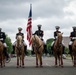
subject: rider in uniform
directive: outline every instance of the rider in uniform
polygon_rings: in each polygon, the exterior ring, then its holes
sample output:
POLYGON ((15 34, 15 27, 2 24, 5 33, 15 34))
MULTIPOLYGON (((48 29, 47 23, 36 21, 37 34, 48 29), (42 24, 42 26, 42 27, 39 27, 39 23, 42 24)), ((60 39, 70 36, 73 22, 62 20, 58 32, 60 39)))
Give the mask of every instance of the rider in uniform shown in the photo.
POLYGON ((70 38, 69 49, 69 54, 73 53, 72 52, 72 45, 74 40, 76 39, 76 26, 72 27, 73 29, 73 30, 70 34, 70 38), (75 36, 75 39, 74 38, 75 36))
MULTIPOLYGON (((55 26, 56 30, 54 33, 54 40, 51 45, 51 50, 53 50, 53 47, 55 42, 57 38, 57 34, 62 32, 58 30, 61 28, 59 26, 55 26)), ((63 53, 64 55, 64 51, 65 47, 62 41, 63 47, 63 53)))
POLYGON ((44 34, 43 30, 41 30, 41 26, 43 25, 38 24, 40 25, 36 25, 38 26, 38 30, 36 31, 35 32, 36 35, 39 36, 39 37, 42 41, 44 34))
POLYGON ((4 49, 3 52, 6 57, 6 61, 10 60, 9 59, 9 56, 7 50, 7 44, 5 42, 6 37, 5 33, 1 31, 2 29, 1 27, 0 30, 0 40, 3 44, 4 45, 4 49))
MULTIPOLYGON (((46 50, 47 51, 45 47, 46 47, 46 45, 43 38, 44 34, 43 30, 41 30, 41 26, 43 26, 39 24, 38 26, 37 24, 38 29, 39 30, 35 31, 34 35, 35 34, 43 41, 44 45, 44 50, 46 54, 46 50)), ((33 52, 34 54, 34 51, 33 52)))
MULTIPOLYGON (((20 26, 18 29, 18 33, 16 33, 16 38, 17 40, 17 36, 20 35, 21 35, 23 39, 24 49, 25 54, 27 54, 26 49, 27 51, 27 46, 24 40, 24 34, 20 31, 22 31, 22 28, 20 26)), ((13 53, 15 53, 15 50, 16 40, 13 44, 13 53)))

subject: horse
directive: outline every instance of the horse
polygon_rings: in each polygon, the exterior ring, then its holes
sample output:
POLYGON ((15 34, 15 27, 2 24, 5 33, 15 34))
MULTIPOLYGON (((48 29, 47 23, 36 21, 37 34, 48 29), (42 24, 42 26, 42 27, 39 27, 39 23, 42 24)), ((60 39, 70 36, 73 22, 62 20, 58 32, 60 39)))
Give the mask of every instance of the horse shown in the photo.
POLYGON ((5 56, 3 52, 4 48, 4 46, 2 42, 0 40, 0 64, 1 68, 4 67, 5 67, 5 56))
POLYGON ((72 52, 71 56, 72 58, 73 66, 76 66, 76 39, 75 39, 72 45, 72 52))
POLYGON ((37 68, 39 64, 38 64, 40 60, 40 67, 42 67, 42 56, 44 48, 44 45, 42 41, 38 36, 34 34, 34 36, 33 34, 31 38, 32 46, 34 49, 34 51, 36 55, 36 66, 37 68))
POLYGON ((55 65, 57 68, 57 60, 59 60, 59 66, 63 67, 63 63, 62 54, 63 47, 62 42, 62 33, 58 33, 57 36, 57 38, 54 44, 54 49, 53 47, 54 53, 55 61, 55 65))
POLYGON ((18 35, 17 38, 15 49, 15 50, 17 57, 17 69, 19 67, 23 67, 24 69, 24 55, 25 57, 24 50, 24 46, 22 36, 18 35))

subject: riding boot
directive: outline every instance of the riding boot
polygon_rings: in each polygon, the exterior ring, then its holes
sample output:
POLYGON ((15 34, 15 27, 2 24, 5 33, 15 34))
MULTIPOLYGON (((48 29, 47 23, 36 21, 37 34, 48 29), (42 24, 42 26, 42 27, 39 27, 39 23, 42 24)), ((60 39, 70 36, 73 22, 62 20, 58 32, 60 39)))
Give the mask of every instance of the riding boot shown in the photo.
POLYGON ((72 47, 73 46, 69 45, 69 54, 73 53, 72 52, 72 47))
POLYGON ((53 50, 53 46, 51 46, 51 50, 53 50))
POLYGON ((47 56, 47 47, 45 43, 44 46, 44 52, 47 56))
POLYGON ((31 50, 32 55, 36 54, 34 52, 34 47, 32 47, 32 52, 31 50))
POLYGON ((51 54, 53 54, 53 50, 54 46, 55 45, 51 46, 51 54))
POLYGON ((65 46, 63 46, 63 50, 62 54, 65 54, 65 46))
POLYGON ((6 60, 10 59, 9 58, 9 56, 7 52, 7 48, 5 47, 3 52, 6 57, 6 60))
POLYGON ((15 46, 13 46, 13 49, 12 54, 15 54, 15 46))
POLYGON ((27 56, 27 46, 24 46, 24 52, 27 56))

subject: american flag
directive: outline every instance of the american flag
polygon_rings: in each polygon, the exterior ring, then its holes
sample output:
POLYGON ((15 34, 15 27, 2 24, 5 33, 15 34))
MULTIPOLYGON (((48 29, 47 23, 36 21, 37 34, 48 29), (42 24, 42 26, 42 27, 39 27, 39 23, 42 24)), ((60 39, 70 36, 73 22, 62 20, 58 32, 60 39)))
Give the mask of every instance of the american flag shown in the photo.
POLYGON ((32 34, 32 5, 30 3, 30 10, 28 18, 27 29, 26 27, 27 35, 27 39, 29 43, 29 45, 31 45, 31 41, 30 41, 32 34))

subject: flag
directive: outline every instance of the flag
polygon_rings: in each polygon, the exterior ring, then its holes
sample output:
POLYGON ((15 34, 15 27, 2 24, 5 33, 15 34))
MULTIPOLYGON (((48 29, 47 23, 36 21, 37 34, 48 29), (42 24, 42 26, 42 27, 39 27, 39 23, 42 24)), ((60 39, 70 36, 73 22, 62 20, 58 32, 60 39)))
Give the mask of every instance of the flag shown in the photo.
POLYGON ((27 31, 27 39, 29 43, 29 45, 31 45, 31 41, 30 41, 32 34, 32 5, 30 3, 30 9, 28 19, 26 31, 27 31))

